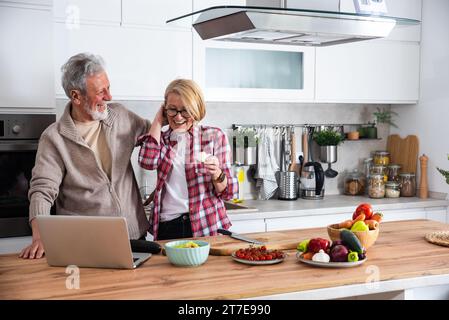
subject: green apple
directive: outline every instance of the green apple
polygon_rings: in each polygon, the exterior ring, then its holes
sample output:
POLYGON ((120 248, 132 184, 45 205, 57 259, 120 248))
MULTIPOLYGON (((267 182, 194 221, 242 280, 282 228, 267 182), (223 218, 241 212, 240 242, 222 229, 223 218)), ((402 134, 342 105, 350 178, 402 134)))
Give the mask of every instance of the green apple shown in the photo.
POLYGON ((356 224, 355 222, 351 228, 351 231, 369 231, 369 228, 367 224, 363 221, 357 221, 356 224))
POLYGON ((310 239, 308 239, 301 241, 297 246, 297 250, 305 253, 306 252, 307 252, 309 241, 310 243, 310 239))

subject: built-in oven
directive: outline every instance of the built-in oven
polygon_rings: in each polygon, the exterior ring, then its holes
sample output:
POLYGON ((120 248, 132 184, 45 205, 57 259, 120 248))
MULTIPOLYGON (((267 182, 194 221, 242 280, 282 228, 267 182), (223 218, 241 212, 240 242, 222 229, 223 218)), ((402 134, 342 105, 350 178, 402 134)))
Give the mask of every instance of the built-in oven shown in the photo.
POLYGON ((55 122, 56 118, 55 114, 0 114, 0 237, 5 237, 24 236, 31 235, 31 230, 29 224, 29 206, 28 193, 31 176, 34 165, 39 139, 42 133, 51 123, 55 122))

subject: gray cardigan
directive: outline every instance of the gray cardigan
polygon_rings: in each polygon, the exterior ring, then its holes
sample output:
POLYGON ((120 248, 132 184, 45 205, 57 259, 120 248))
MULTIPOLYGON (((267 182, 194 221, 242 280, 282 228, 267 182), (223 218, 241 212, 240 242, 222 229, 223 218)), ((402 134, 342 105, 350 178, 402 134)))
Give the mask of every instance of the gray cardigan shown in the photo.
POLYGON ((65 215, 126 216, 130 239, 136 239, 146 234, 149 227, 149 223, 146 218, 140 195, 130 159, 138 137, 148 131, 150 123, 131 112, 119 104, 109 104, 108 116, 101 124, 110 148, 112 159, 111 181, 97 163, 94 153, 78 133, 70 114, 71 103, 68 103, 60 120, 48 127, 42 134, 40 139, 28 195, 30 200, 30 221, 38 215, 49 215, 52 204, 56 201, 56 214, 65 215))

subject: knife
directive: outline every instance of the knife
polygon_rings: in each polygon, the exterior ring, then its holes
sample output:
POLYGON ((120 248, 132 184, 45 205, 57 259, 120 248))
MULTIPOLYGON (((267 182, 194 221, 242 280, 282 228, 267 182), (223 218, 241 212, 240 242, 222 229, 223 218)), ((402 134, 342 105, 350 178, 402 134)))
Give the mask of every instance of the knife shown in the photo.
POLYGON ((218 229, 217 232, 223 234, 223 235, 227 235, 235 239, 237 239, 243 241, 260 245, 263 245, 264 243, 260 241, 248 238, 239 234, 223 229, 218 229))

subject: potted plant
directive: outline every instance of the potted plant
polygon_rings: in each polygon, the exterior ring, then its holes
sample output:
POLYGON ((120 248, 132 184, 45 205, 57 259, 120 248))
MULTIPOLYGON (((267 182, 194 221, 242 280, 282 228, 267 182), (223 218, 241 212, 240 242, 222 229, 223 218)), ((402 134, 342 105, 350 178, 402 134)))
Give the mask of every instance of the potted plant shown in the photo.
POLYGON ((387 124, 392 126, 396 128, 398 128, 398 126, 394 123, 393 118, 394 115, 398 115, 397 113, 393 111, 386 108, 381 109, 378 107, 376 112, 373 112, 373 117, 374 115, 375 119, 374 123, 369 123, 369 125, 371 125, 366 128, 366 136, 367 138, 376 139, 377 137, 377 126, 375 125, 382 124, 387 124))
POLYGON ((344 138, 343 134, 337 131, 332 128, 328 128, 314 133, 313 138, 316 143, 320 146, 320 157, 321 161, 328 164, 328 168, 325 172, 325 175, 330 178, 336 177, 339 173, 332 169, 331 168, 331 163, 335 163, 337 160, 337 146, 343 142, 344 138))
POLYGON ((256 164, 257 151, 257 147, 258 139, 256 130, 252 128, 243 128, 239 127, 238 129, 234 131, 235 147, 235 163, 239 165, 251 165, 256 164))
MULTIPOLYGON (((442 169, 437 167, 438 172, 440 172, 443 176, 445 179, 447 184, 449 184, 449 171, 442 169)), ((449 153, 448 155, 448 161, 449 159, 449 153)))

